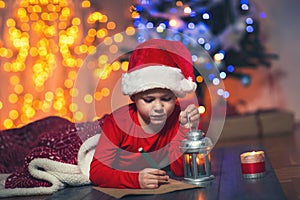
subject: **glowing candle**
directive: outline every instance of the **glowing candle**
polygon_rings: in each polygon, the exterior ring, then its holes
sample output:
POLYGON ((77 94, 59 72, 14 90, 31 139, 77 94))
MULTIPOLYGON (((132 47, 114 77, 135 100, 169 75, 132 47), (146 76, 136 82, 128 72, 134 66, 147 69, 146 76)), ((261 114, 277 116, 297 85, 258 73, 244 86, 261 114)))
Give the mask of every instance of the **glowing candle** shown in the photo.
POLYGON ((240 155, 241 163, 241 167, 242 173, 244 178, 259 178, 264 176, 265 174, 265 158, 264 151, 253 151, 251 152, 247 152, 243 153, 240 155))

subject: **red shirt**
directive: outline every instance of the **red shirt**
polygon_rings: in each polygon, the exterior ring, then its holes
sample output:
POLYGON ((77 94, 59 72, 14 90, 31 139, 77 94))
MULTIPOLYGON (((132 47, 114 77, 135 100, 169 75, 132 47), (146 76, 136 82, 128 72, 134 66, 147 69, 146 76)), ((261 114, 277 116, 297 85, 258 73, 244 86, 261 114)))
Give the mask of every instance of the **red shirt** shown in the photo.
POLYGON ((165 125, 162 130, 155 134, 148 134, 143 131, 138 121, 137 112, 135 104, 130 104, 115 111, 106 118, 102 130, 102 134, 97 145, 94 156, 90 166, 90 179, 93 184, 103 187, 122 188, 140 188, 138 179, 139 171, 151 167, 150 165, 138 150, 142 146, 144 150, 161 168, 169 165, 172 172, 177 176, 183 176, 183 165, 182 154, 179 148, 180 144, 188 130, 188 129, 179 126, 179 120, 180 106, 176 105, 173 113, 169 116, 165 125))

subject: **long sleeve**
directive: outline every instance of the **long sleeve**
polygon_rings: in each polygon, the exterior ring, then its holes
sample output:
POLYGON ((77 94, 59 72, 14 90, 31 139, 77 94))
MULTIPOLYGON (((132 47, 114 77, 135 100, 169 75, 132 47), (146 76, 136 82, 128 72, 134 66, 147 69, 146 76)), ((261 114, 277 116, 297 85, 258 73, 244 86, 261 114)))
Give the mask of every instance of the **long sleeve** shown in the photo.
POLYGON ((92 169, 90 172, 90 179, 93 184, 101 187, 118 188, 140 188, 140 186, 138 180, 138 173, 130 172, 118 171, 120 170, 113 169, 105 165, 98 160, 94 158, 92 162, 92 169))
POLYGON ((171 169, 176 176, 183 176, 183 166, 182 153, 179 148, 181 141, 184 139, 185 133, 189 130, 179 127, 178 116, 180 111, 178 106, 175 111, 168 119, 168 121, 165 126, 160 132, 150 135, 144 132, 138 122, 136 110, 132 106, 129 110, 125 108, 117 111, 106 118, 103 127, 102 131, 90 168, 90 179, 93 184, 103 187, 124 188, 140 188, 138 177, 140 171, 151 166, 142 154, 138 152, 139 147, 143 147, 145 151, 154 161, 162 167, 169 165, 171 169), (164 160, 170 161, 167 164, 164 160))
POLYGON ((122 188, 140 188, 138 177, 138 172, 122 170, 113 168, 114 162, 118 161, 119 162, 123 162, 117 159, 118 157, 118 151, 119 149, 118 144, 123 140, 120 136, 119 131, 111 120, 112 119, 107 119, 103 128, 103 132, 99 140, 90 168, 90 179, 93 184, 103 187, 122 188))

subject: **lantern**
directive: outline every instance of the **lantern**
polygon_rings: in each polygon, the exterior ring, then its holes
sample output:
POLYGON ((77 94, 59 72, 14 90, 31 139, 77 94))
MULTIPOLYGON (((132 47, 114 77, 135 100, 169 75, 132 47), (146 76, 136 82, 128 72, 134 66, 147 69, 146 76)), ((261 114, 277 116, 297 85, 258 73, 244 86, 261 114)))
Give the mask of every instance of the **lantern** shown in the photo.
POLYGON ((195 184, 200 184, 204 182, 210 181, 214 179, 214 174, 213 176, 211 172, 210 151, 212 148, 212 142, 210 138, 206 137, 204 132, 200 130, 190 130, 187 135, 185 139, 181 142, 180 149, 184 153, 183 157, 184 167, 184 179, 188 182, 195 184))

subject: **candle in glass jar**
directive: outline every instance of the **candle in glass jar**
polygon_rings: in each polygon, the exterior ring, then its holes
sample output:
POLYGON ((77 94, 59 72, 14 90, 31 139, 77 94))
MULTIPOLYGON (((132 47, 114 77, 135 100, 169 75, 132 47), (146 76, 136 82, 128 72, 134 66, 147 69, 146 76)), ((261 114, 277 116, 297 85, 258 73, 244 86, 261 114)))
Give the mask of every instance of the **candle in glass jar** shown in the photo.
POLYGON ((241 167, 242 173, 244 178, 259 178, 264 176, 265 174, 265 158, 264 151, 253 151, 251 152, 246 152, 241 154, 240 157, 241 163, 241 167))

